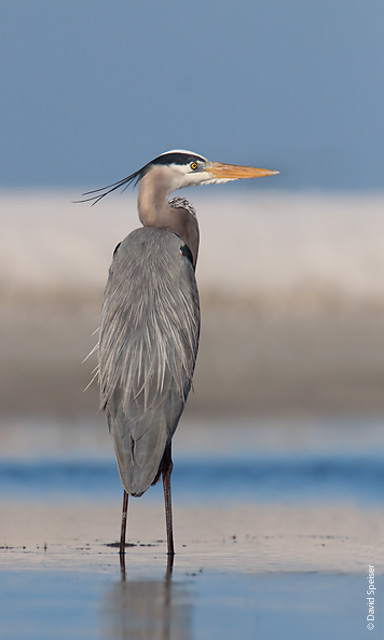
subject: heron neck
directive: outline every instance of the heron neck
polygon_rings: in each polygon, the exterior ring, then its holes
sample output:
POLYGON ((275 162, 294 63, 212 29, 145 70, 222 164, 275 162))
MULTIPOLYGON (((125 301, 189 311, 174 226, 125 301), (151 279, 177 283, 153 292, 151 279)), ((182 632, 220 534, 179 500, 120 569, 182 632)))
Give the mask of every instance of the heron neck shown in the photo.
POLYGON ((160 175, 158 180, 152 171, 148 176, 144 176, 140 181, 138 199, 138 208, 139 218, 143 226, 161 228, 169 230, 177 234, 188 247, 191 252, 194 266, 196 265, 199 243, 199 232, 197 220, 188 210, 182 207, 172 207, 168 201, 169 190, 162 182, 160 175))

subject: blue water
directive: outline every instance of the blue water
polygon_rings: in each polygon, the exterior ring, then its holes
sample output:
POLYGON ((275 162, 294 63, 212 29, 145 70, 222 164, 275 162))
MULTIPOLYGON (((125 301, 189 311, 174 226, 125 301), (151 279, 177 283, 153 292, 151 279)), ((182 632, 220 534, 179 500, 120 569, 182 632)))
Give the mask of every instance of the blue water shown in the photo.
MULTIPOLYGON (((384 499, 384 452, 369 453, 305 455, 271 454, 261 456, 237 455, 233 457, 176 458, 172 478, 174 500, 190 500, 219 501, 235 495, 239 501, 256 502, 350 501, 362 505, 382 504, 384 499)), ((114 458, 57 457, 34 459, 0 459, 0 489, 2 497, 14 499, 31 497, 45 499, 60 496, 94 499, 120 499, 121 487, 114 458)), ((160 489, 159 485, 150 491, 148 495, 156 496, 160 489)))
MULTIPOLYGON (((122 582, 117 571, 107 573, 56 571, 4 571, 0 573, 0 637, 6 640, 38 640, 97 639, 124 640, 164 638, 182 640, 222 640, 267 638, 290 640, 322 640, 326 638, 356 640, 370 637, 367 629, 366 576, 310 573, 290 573, 250 574, 234 572, 230 574, 212 570, 199 572, 193 577, 178 572, 176 567, 172 580, 167 582, 160 576, 128 577, 126 582, 122 582)), ((374 637, 382 637, 382 598, 384 578, 378 575, 375 582, 377 590, 374 637)))

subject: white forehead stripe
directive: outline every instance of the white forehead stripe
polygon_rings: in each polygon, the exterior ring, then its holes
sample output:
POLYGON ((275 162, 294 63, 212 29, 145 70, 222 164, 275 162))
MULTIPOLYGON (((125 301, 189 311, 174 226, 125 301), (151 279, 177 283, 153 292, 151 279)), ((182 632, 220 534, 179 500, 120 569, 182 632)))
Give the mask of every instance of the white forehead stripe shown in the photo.
POLYGON ((165 152, 161 153, 158 157, 159 157, 170 154, 175 154, 179 153, 184 154, 195 156, 205 162, 207 161, 207 159, 199 154, 196 153, 192 151, 179 149, 175 149, 165 152))

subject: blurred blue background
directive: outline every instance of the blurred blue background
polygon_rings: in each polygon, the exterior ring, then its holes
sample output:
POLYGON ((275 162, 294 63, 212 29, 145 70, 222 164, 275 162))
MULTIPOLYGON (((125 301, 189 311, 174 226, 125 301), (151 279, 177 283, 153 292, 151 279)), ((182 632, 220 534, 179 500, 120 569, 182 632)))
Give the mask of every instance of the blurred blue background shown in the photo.
MULTIPOLYGON (((235 3, 227 0, 183 2, 139 0, 67 0, 61 3, 50 0, 3 0, 0 5, 1 102, 0 109, 2 160, 0 187, 102 185, 128 174, 159 153, 172 148, 190 148, 214 160, 258 165, 282 171, 272 188, 373 189, 382 189, 384 170, 383 142, 384 126, 383 30, 384 4, 381 0, 325 0, 316 3, 305 0, 245 0, 235 3)), ((257 181, 257 188, 271 188, 271 181, 257 181)))

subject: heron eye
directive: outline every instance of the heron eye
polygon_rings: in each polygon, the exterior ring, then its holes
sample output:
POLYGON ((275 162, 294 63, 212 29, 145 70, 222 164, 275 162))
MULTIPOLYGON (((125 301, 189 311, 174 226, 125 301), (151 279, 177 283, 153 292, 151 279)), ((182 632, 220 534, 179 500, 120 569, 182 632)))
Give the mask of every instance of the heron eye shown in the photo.
POLYGON ((198 166, 196 162, 192 162, 190 165, 190 166, 192 170, 196 170, 198 166))

